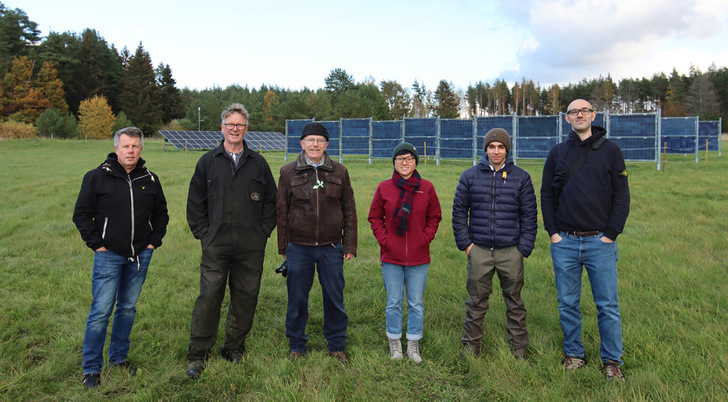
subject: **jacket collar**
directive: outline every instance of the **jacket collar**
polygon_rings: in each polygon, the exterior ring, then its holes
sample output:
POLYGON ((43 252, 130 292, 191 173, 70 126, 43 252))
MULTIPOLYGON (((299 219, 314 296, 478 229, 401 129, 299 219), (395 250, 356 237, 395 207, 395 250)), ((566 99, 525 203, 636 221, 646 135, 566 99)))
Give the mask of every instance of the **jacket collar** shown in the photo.
POLYGON ((573 130, 569 134, 568 140, 575 146, 583 147, 584 146, 589 145, 598 139, 606 135, 607 132, 605 128, 598 126, 591 125, 592 135, 583 141, 579 137, 573 130))
MULTIPOLYGON (((306 156, 305 151, 302 150, 299 154, 296 161, 296 165, 295 169, 299 171, 307 169, 313 169, 313 167, 308 164, 306 156)), ((329 171, 333 171, 333 167, 332 162, 327 152, 324 150, 323 157, 323 163, 317 168, 329 171)))
MULTIPOLYGON (((107 155, 106 161, 99 166, 99 168, 113 175, 119 176, 125 178, 127 177, 126 169, 118 162, 118 156, 112 152, 107 155)), ((135 177, 140 175, 143 171, 148 171, 145 167, 145 160, 140 157, 135 168, 130 172, 129 172, 128 176, 135 177)))
MULTIPOLYGON (((481 170, 488 171, 493 171, 492 167, 487 158, 486 154, 479 159, 478 165, 481 170)), ((508 154, 505 163, 499 171, 510 171, 512 166, 514 164, 513 159, 510 154, 508 154)))

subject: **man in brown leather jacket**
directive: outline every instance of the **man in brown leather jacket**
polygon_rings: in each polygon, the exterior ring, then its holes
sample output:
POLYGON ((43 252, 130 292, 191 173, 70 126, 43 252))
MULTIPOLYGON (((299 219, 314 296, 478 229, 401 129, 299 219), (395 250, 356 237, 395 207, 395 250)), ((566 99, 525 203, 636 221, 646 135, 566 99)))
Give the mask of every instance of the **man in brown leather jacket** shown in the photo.
POLYGON ((319 123, 311 123, 304 127, 301 137, 302 151, 295 162, 284 165, 281 169, 276 204, 279 254, 288 260, 287 284, 288 290, 288 305, 286 321, 286 335, 289 339, 290 360, 305 355, 307 339, 305 329, 308 317, 308 299, 316 268, 323 293, 324 317, 324 335, 327 339, 330 355, 340 361, 348 362, 345 352, 346 331, 348 320, 344 307, 343 294, 344 285, 343 262, 356 256, 357 240, 357 220, 354 196, 347 169, 341 164, 331 160, 326 152, 329 136, 324 126, 319 123))

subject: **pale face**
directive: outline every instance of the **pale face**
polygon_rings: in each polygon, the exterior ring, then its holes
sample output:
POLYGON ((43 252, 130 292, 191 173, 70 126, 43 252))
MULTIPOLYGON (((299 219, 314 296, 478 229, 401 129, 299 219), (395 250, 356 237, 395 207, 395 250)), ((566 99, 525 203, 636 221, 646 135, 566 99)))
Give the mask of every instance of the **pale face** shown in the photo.
POLYGON ((585 114, 580 112, 575 116, 568 115, 568 111, 585 109, 593 109, 592 105, 588 102, 582 99, 579 99, 572 102, 567 109, 566 119, 576 133, 581 133, 590 132, 592 123, 596 117, 596 113, 592 111, 585 114))
POLYGON ((488 157, 489 163, 496 168, 500 168, 504 163, 506 159, 507 153, 506 148, 503 143, 497 141, 493 141, 489 143, 486 149, 486 153, 488 157))
POLYGON ((414 156, 410 152, 405 154, 397 155, 394 160, 394 166, 395 170, 402 178, 406 179, 410 178, 413 174, 416 168, 416 164, 414 156))
POLYGON ((242 147, 243 140, 248 130, 247 121, 243 115, 236 112, 234 112, 226 117, 225 122, 221 124, 221 129, 224 135, 224 139, 226 144, 231 147, 234 148, 242 147))
POLYGON ((127 173, 131 172, 136 166, 140 158, 141 152, 143 148, 141 138, 137 137, 131 137, 125 134, 120 134, 118 145, 115 146, 115 151, 118 161, 125 169, 127 173))
POLYGON ((328 142, 325 137, 318 135, 309 135, 300 141, 302 149, 303 149, 308 159, 315 163, 317 163, 322 159, 324 152, 327 148, 328 142))

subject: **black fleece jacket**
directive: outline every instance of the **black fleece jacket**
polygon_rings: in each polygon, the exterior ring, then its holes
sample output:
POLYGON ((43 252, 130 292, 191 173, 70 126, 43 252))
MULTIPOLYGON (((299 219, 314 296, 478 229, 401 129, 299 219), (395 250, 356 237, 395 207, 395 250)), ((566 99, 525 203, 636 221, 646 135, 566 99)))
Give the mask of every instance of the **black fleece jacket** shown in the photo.
POLYGON ((613 141, 607 141, 598 149, 591 152, 564 187, 563 181, 568 172, 581 155, 587 151, 593 142, 607 133, 603 127, 592 126, 592 136, 582 142, 574 130, 570 134, 568 140, 556 145, 550 152, 544 166, 541 191, 541 205, 545 229, 551 235, 560 231, 602 231, 607 238, 615 240, 623 230, 629 211, 630 198, 626 167, 620 148, 613 141))
POLYGON ((145 161, 140 158, 135 169, 128 174, 118 161, 116 153, 110 153, 105 162, 95 169, 88 172, 84 177, 73 215, 73 220, 87 246, 93 250, 103 247, 125 257, 135 257, 150 244, 156 248, 161 246, 169 219, 166 201, 159 178, 145 167, 145 161))

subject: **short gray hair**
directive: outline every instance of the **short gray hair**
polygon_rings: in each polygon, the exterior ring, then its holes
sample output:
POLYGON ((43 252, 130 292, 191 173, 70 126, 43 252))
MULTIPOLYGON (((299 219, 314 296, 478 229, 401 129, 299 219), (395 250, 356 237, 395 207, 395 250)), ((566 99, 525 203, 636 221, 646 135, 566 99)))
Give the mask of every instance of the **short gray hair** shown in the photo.
POLYGON ((120 137, 123 133, 124 134, 130 137, 136 137, 140 138, 142 147, 144 138, 142 130, 136 127, 131 127, 127 127, 120 129, 115 133, 114 138, 114 146, 118 146, 120 137))
POLYGON ((221 123, 225 123, 226 118, 233 113, 238 113, 242 115, 245 119, 247 124, 249 119, 249 115, 247 110, 243 104, 239 103, 233 103, 224 109, 221 114, 221 123))

